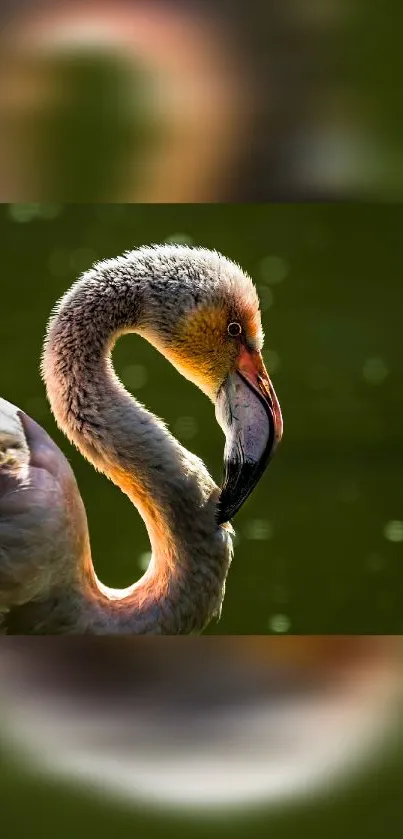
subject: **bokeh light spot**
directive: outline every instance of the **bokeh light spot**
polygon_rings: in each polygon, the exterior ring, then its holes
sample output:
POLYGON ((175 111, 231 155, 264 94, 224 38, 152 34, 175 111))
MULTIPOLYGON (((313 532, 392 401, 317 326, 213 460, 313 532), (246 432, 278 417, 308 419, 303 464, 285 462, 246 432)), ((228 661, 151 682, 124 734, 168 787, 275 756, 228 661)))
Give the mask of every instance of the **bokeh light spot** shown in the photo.
POLYGON ((36 217, 36 204, 11 204, 8 209, 9 217, 14 221, 18 223, 25 223, 30 221, 36 217))
POLYGON ((138 558, 138 565, 142 571, 146 571, 148 567, 151 560, 152 555, 151 551, 147 551, 142 553, 141 553, 139 557, 138 558))
POLYGON ((165 243, 170 244, 175 244, 186 245, 193 246, 194 242, 193 238, 188 234, 181 232, 177 232, 179 233, 174 233, 165 238, 165 243))
POLYGON ((281 284, 289 272, 288 265, 284 259, 276 256, 270 256, 261 260, 259 264, 259 275, 263 281, 271 285, 281 284))
POLYGON ((359 500, 360 496, 360 487, 356 481, 350 481, 345 483, 341 489, 340 494, 340 499, 344 502, 348 504, 354 504, 359 500))
POLYGON ((380 553, 372 552, 367 558, 367 566, 370 571, 374 573, 378 573, 384 569, 386 563, 384 558, 380 553))
POLYGON ((14 221, 20 223, 24 223, 29 222, 35 219, 54 220, 62 212, 62 205, 58 204, 23 203, 14 203, 9 205, 8 212, 10 218, 14 221))
POLYGON ((394 543, 403 542, 403 521, 397 520, 391 520, 384 526, 384 535, 387 540, 394 543))
POLYGON ((366 382, 371 385, 379 385, 383 383, 389 374, 389 371, 385 362, 381 357, 373 357, 366 360, 363 366, 363 376, 366 382))
POLYGON ((125 385, 131 389, 136 390, 144 387, 148 379, 148 374, 146 368, 140 364, 133 364, 125 367, 122 374, 122 379, 125 385))
POLYGON ((271 631, 280 634, 288 632, 291 627, 291 622, 288 616, 284 614, 279 613, 274 615, 270 617, 269 623, 269 627, 271 631))
POLYGON ((271 522, 265 519, 251 519, 244 525, 244 534, 247 539, 261 541, 270 539, 273 535, 273 526, 271 522))
POLYGON ((189 440, 193 438, 198 434, 199 426, 195 418, 191 416, 182 416, 178 417, 173 427, 174 434, 179 438, 183 440, 189 440))

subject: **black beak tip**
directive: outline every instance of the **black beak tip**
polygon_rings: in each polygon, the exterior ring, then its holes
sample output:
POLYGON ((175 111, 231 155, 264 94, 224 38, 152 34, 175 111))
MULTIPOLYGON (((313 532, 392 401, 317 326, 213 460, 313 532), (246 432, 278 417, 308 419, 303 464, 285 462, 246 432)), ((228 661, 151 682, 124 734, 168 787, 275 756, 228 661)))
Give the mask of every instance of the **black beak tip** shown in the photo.
POLYGON ((216 516, 217 524, 220 525, 229 522, 237 513, 242 506, 249 494, 249 493, 234 496, 233 494, 229 492, 227 488, 224 488, 217 504, 216 516))
POLYGON ((234 497, 233 493, 229 489, 229 487, 224 485, 222 489, 221 494, 218 500, 216 511, 216 516, 217 524, 220 525, 227 523, 235 516, 242 504, 244 499, 237 496, 234 497))
POLYGON ((228 522, 235 516, 251 494, 264 471, 269 461, 274 450, 273 444, 266 448, 266 457, 262 458, 259 462, 250 461, 244 461, 241 465, 236 458, 228 462, 226 466, 226 475, 217 506, 216 515, 218 525, 228 522))
POLYGON ((230 521, 232 517, 231 511, 227 511, 221 503, 219 502, 217 506, 216 517, 216 521, 218 525, 222 525, 230 521))

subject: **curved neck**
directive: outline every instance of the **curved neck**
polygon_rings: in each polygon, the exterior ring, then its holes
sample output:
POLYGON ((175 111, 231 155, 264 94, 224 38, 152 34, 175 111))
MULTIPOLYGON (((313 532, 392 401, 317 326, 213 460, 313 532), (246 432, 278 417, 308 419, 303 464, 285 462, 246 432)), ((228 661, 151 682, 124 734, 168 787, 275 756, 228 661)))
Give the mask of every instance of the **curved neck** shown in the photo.
POLYGON ((137 508, 147 527, 152 549, 152 559, 144 577, 122 592, 103 586, 96 577, 89 551, 79 558, 75 586, 65 595, 69 610, 76 615, 76 625, 71 631, 106 632, 175 633, 200 631, 214 614, 219 613, 231 554, 230 530, 216 525, 215 516, 218 490, 201 461, 181 446, 161 422, 129 395, 114 372, 111 361, 111 352, 117 337, 125 332, 135 331, 142 315, 141 300, 145 292, 135 278, 111 277, 106 270, 95 279, 90 272, 72 288, 62 300, 49 326, 42 367, 49 400, 59 426, 87 459, 126 493, 137 508))

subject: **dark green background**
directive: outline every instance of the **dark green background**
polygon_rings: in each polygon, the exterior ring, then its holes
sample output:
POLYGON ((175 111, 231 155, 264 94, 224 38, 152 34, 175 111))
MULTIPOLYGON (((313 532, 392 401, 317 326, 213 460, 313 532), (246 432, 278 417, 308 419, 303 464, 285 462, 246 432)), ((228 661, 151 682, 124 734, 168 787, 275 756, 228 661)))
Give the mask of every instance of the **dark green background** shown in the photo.
POLYGON ((358 782, 347 784, 345 789, 323 799, 283 808, 276 812, 252 812, 223 820, 217 819, 183 819, 164 812, 156 814, 149 810, 137 812, 112 802, 102 793, 95 798, 65 788, 61 784, 25 777, 9 766, 3 772, 0 762, 1 798, 1 823, 5 836, 37 836, 44 839, 97 836, 101 839, 108 839, 112 836, 127 839, 138 836, 160 839, 200 839, 220 837, 224 839, 243 839, 247 836, 263 839, 272 835, 279 839, 325 839, 339 839, 344 836, 348 839, 381 839, 385 834, 385 827, 390 827, 398 837, 402 829, 401 783, 403 762, 401 756, 388 761, 388 766, 380 766, 358 782))
MULTIPOLYGON (((399 633, 403 628, 403 524, 403 508, 401 465, 403 449, 402 317, 403 313, 402 264, 403 207, 339 205, 173 206, 3 206, 0 215, 2 267, 1 287, 0 390, 3 396, 23 408, 49 431, 71 460, 87 508, 94 561, 98 575, 107 584, 124 587, 142 574, 139 557, 148 550, 148 538, 141 520, 126 498, 88 465, 58 433, 46 403, 38 369, 43 333, 52 306, 78 274, 94 261, 146 243, 188 239, 195 244, 217 249, 241 264, 257 282, 265 307, 263 318, 266 334, 265 355, 284 413, 284 441, 259 486, 234 522, 239 539, 229 577, 221 621, 209 628, 212 633, 262 633, 285 630, 295 633, 399 633)), ((146 371, 148 380, 132 393, 168 422, 175 435, 204 459, 217 481, 221 479, 223 438, 215 421, 213 406, 142 339, 132 335, 120 341, 113 359, 127 387, 146 371)))

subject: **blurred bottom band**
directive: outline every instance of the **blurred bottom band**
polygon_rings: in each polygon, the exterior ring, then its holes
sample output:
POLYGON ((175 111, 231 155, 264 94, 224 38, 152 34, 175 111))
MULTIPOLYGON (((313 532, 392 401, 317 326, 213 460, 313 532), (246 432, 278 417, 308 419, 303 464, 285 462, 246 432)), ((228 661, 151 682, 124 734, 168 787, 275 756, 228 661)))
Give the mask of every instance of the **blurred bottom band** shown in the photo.
POLYGON ((400 636, 358 636, 210 637, 194 638, 2 638, 0 650, 0 733, 6 764, 24 766, 24 771, 45 779, 49 775, 66 785, 131 805, 189 813, 238 812, 255 806, 268 808, 330 793, 372 768, 377 769, 387 755, 399 743, 403 691, 402 642, 400 636))

